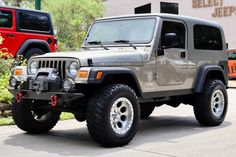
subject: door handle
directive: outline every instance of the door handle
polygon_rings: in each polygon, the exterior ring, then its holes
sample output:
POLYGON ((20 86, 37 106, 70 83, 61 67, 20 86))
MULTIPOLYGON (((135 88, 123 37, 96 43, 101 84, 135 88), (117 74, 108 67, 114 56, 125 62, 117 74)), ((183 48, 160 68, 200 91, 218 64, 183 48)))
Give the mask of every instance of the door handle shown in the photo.
POLYGON ((180 54, 181 59, 182 58, 186 58, 186 54, 185 51, 181 51, 180 54))
POLYGON ((8 37, 14 37, 16 35, 8 33, 5 35, 8 37))

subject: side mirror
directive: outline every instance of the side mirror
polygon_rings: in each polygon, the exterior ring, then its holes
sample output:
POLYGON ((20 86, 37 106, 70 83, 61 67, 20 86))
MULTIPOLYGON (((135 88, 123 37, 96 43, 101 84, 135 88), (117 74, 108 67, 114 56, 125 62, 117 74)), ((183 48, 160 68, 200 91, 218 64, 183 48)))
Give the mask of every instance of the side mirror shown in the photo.
POLYGON ((180 43, 178 43, 177 35, 174 33, 167 33, 164 35, 164 39, 162 39, 162 48, 165 49, 171 48, 176 46, 180 43))

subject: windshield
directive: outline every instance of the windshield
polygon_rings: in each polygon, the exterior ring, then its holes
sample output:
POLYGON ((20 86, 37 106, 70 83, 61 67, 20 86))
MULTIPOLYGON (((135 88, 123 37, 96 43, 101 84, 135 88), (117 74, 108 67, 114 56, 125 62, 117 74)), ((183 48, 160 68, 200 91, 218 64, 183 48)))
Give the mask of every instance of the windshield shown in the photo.
POLYGON ((120 20, 104 21, 95 22, 92 26, 88 35, 85 42, 86 44, 90 44, 92 42, 100 42, 104 44, 116 44, 120 43, 114 41, 126 41, 130 43, 150 43, 153 37, 156 24, 156 19, 154 18, 141 18, 139 19, 124 19, 120 20))
POLYGON ((228 56, 228 60, 236 60, 236 52, 229 52, 227 54, 228 56))

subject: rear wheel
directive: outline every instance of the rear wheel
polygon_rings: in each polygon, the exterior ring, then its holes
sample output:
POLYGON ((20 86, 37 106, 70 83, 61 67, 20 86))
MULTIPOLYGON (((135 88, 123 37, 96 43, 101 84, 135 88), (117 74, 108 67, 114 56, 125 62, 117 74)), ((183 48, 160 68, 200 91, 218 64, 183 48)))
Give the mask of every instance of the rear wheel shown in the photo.
POLYGON ((122 146, 128 144, 132 139, 136 133, 139 121, 140 115, 140 110, 138 101, 135 92, 131 88, 126 85, 120 84, 114 84, 116 85, 111 85, 103 89, 95 94, 90 100, 88 104, 87 113, 87 124, 90 135, 92 136, 94 140, 103 145, 109 147, 122 146))
POLYGON ((228 104, 228 98, 226 88, 222 81, 218 80, 209 80, 205 83, 204 87, 203 92, 197 96, 196 97, 196 103, 194 106, 194 113, 197 120, 201 125, 206 126, 216 126, 221 124, 224 120, 227 112, 228 104))
POLYGON ((37 48, 30 48, 30 49, 26 51, 25 56, 24 54, 25 59, 28 59, 26 60, 30 59, 30 57, 38 55, 43 55, 41 54, 47 53, 42 50, 43 49, 37 48))
POLYGON ((15 99, 13 99, 12 104, 12 112, 15 123, 20 129, 29 133, 35 134, 40 133, 44 133, 49 131, 55 126, 58 121, 60 117, 60 112, 49 110, 51 109, 47 108, 48 103, 45 101, 27 100, 25 99, 18 103, 15 99))

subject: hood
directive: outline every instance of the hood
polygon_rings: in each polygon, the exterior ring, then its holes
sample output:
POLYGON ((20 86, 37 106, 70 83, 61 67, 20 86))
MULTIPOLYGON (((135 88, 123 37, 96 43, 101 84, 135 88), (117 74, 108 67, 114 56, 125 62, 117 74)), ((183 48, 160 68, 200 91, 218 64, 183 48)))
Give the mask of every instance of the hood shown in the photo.
POLYGON ((94 51, 90 51, 72 52, 62 52, 48 53, 43 55, 32 57, 35 58, 75 58, 79 60, 81 64, 81 66, 88 66, 88 59, 92 59, 93 65, 94 66, 139 66, 143 65, 143 60, 141 55, 141 51, 137 50, 135 51, 127 50, 129 51, 119 50, 102 50, 96 51, 98 50, 94 51))

